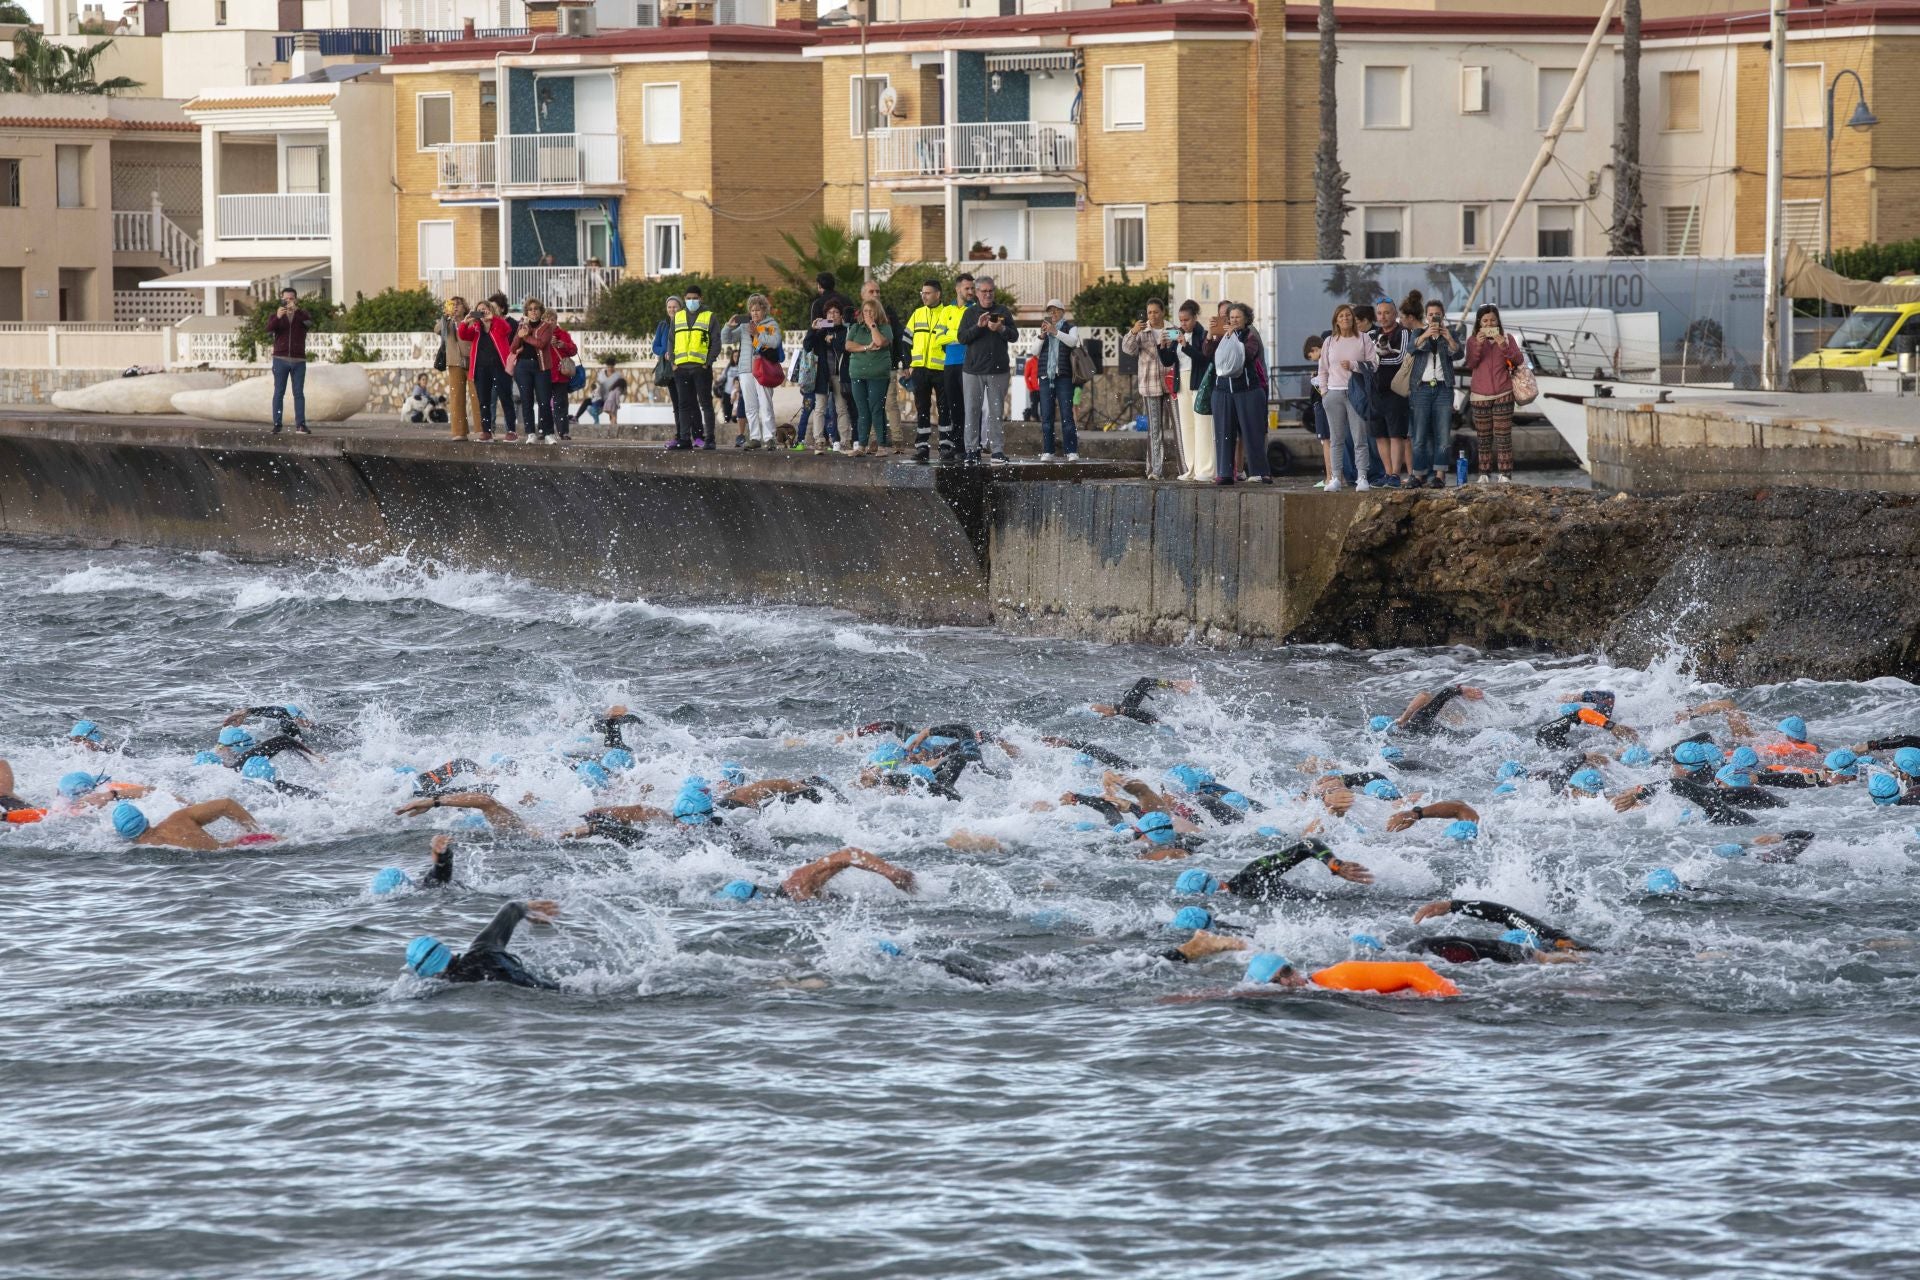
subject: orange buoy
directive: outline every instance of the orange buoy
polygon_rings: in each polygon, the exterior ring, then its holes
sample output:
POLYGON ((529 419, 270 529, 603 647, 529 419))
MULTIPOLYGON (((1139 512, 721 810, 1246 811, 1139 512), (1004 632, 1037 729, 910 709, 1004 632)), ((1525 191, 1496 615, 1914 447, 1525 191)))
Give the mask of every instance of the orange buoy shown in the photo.
POLYGON ((1316 985, 1333 990, 1387 994, 1410 990, 1422 996, 1456 996, 1460 994, 1454 983, 1422 962, 1346 961, 1310 974, 1310 980, 1316 985))

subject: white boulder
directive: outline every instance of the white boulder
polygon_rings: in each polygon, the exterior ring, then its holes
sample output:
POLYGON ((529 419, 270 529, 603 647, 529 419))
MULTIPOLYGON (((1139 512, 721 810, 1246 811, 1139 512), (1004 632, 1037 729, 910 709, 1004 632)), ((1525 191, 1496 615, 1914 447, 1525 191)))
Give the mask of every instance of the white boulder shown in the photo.
POLYGON ((202 371, 154 374, 108 379, 85 387, 52 393, 51 401, 55 407, 78 412, 134 414, 170 414, 176 412, 171 398, 180 392, 214 390, 226 386, 226 379, 218 373, 202 371))
MULTIPOLYGON (((365 370, 359 364, 309 364, 305 378, 306 422, 339 422, 365 409, 371 397, 371 386, 365 370)), ((272 421, 272 377, 268 376, 248 379, 216 390, 188 390, 177 393, 171 401, 176 412, 189 416, 222 421, 268 423, 272 421)), ((295 421, 291 385, 287 388, 282 420, 290 427, 295 421)))

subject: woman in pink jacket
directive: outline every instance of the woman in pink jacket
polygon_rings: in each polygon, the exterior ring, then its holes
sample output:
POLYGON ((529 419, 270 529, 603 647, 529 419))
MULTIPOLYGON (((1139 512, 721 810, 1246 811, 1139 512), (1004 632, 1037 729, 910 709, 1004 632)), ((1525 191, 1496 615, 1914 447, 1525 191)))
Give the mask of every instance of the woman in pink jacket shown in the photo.
POLYGON ((1526 361, 1517 341, 1503 330, 1497 306, 1484 303, 1475 313, 1474 331, 1467 340, 1465 362, 1471 374, 1470 413, 1478 435, 1479 482, 1488 482, 1491 473, 1497 472, 1500 482, 1510 482, 1513 463, 1511 431, 1514 406, 1512 370, 1526 361))
POLYGON ((506 368, 514 326, 506 314, 506 301, 503 295, 497 294, 477 304, 457 329, 458 337, 471 345, 469 373, 479 407, 481 443, 493 442, 494 410, 497 401, 502 407, 507 442, 515 441, 515 410, 512 379, 506 368))

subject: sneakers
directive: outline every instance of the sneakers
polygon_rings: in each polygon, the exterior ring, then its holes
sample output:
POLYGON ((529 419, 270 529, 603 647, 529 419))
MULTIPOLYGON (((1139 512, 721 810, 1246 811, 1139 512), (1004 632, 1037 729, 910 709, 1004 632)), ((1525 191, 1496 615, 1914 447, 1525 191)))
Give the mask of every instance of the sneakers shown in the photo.
POLYGON ((296 433, 305 435, 311 434, 307 425, 303 423, 300 423, 295 426, 296 433))
POLYGON ((522 437, 522 443, 527 444, 532 444, 539 438, 537 433, 533 432, 529 432, 522 437))
POLYGON ((1477 478, 1476 483, 1481 484, 1487 484, 1491 482, 1492 478, 1488 473, 1481 473, 1477 478))
POLYGON ((1342 484, 1340 480, 1336 478, 1322 483, 1323 492, 1332 493, 1339 492, 1342 488, 1342 484))
POLYGON ((558 435, 558 440, 563 443, 571 442, 571 434, 567 432, 564 432, 558 435))
POLYGON ((708 450, 709 446, 705 439, 696 437, 691 446, 696 451, 708 450))
POLYGON ((1329 487, 1327 480, 1324 479, 1311 486, 1315 489, 1326 491, 1329 487))
POLYGON ((283 429, 281 423, 274 423, 271 429, 271 434, 281 434, 283 429))
POLYGON ((991 454, 990 463, 993 466, 1003 466, 1009 464, 1009 458, 1002 452, 997 451, 991 454))
POLYGON ((759 450, 766 447, 766 442, 756 439, 748 441, 745 447, 749 450, 759 450))
POLYGON ((1066 460, 1069 462, 1076 462, 1080 461, 1080 455, 1076 452, 1069 452, 1066 456, 1066 460))
POLYGON ((1039 461, 1044 462, 1050 462, 1054 460, 1054 455, 1050 452, 1044 452, 1039 455, 1039 461))
POLYGON ((734 449, 742 449, 746 447, 748 443, 746 435, 737 435, 733 445, 734 449))
POLYGON ((1357 479, 1354 488, 1356 492, 1365 492, 1370 491, 1371 486, 1364 476, 1357 479))
POLYGON ((791 452, 803 453, 807 451, 808 446, 803 442, 795 444, 791 448, 791 452))
POLYGON ((919 465, 927 465, 930 461, 930 452, 928 446, 922 445, 915 448, 914 459, 915 463, 919 465))
POLYGON ((494 443, 494 434, 490 431, 481 431, 478 436, 479 442, 489 444, 494 443))
POLYGON ((964 456, 963 465, 967 467, 976 467, 980 465, 980 453, 975 450, 967 450, 964 456))
POLYGON ((1512 483, 1512 477, 1510 473, 1502 473, 1498 474, 1498 482, 1504 484, 1512 483))
POLYGON ((676 439, 667 443, 665 447, 667 451, 681 451, 691 448, 688 444, 676 439))
POLYGON ((549 434, 541 437, 543 445, 551 446, 556 443, 556 436, 549 434))

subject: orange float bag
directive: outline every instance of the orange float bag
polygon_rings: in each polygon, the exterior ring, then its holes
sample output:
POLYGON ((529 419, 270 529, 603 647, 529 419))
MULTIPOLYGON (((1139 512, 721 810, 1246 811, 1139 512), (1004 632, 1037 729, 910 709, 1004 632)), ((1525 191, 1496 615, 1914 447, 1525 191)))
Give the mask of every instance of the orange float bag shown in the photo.
POLYGON ((1455 984, 1423 962, 1346 961, 1315 972, 1309 976, 1313 984, 1332 990, 1387 994, 1410 990, 1421 996, 1456 996, 1460 994, 1455 984))
POLYGON ((48 810, 44 808, 24 808, 10 811, 6 813, 5 818, 8 823, 17 824, 25 824, 39 822, 47 816, 48 810))

